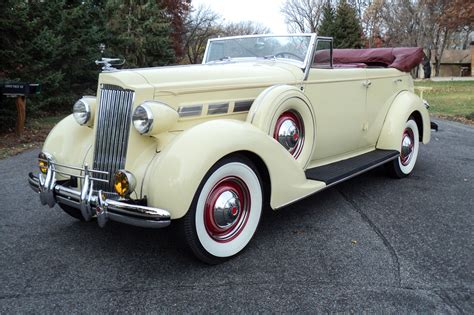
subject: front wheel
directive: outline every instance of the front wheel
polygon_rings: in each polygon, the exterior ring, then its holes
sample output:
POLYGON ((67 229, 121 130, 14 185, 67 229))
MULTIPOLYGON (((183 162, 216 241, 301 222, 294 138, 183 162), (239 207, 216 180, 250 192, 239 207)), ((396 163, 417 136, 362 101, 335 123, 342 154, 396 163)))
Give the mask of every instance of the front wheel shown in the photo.
POLYGON ((190 209, 184 218, 184 231, 186 241, 197 258, 208 264, 217 264, 239 253, 250 241, 255 233, 261 217, 263 197, 261 182, 258 172, 249 159, 243 158, 226 158, 214 165, 204 178, 197 191, 190 209))
POLYGON ((415 166, 419 150, 419 134, 418 127, 414 119, 410 116, 403 131, 400 153, 399 157, 386 165, 391 176, 397 178, 403 178, 407 176, 411 173, 415 166))

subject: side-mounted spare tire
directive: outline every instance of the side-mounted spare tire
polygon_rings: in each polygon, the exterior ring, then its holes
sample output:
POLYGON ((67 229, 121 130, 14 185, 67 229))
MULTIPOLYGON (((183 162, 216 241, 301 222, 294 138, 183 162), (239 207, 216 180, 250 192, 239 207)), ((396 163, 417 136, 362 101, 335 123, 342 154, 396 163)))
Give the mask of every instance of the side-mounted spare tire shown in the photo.
POLYGON ((297 87, 286 85, 279 85, 268 88, 260 94, 254 102, 247 117, 247 121, 265 132, 277 141, 301 164, 302 168, 306 168, 311 159, 313 153, 315 140, 315 115, 309 99, 297 87))

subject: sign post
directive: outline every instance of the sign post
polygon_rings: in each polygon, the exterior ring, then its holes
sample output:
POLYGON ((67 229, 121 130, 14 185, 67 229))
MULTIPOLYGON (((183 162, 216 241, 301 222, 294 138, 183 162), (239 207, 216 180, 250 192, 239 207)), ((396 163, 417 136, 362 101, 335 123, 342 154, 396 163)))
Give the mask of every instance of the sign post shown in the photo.
POLYGON ((17 136, 21 136, 23 133, 25 124, 26 116, 26 97, 24 96, 17 96, 16 101, 17 115, 17 119, 16 123, 15 132, 17 136))
POLYGON ((40 94, 40 84, 16 83, 5 83, 0 86, 2 94, 8 97, 12 98, 16 98, 17 118, 15 130, 16 135, 19 137, 23 134, 26 118, 26 95, 31 94, 40 94))

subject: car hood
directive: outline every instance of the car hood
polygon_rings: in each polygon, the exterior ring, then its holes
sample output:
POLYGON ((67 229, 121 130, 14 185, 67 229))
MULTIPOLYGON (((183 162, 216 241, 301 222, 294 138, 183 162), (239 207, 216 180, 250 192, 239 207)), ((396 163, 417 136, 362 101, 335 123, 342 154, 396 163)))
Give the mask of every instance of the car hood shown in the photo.
POLYGON ((173 66, 139 69, 133 69, 102 73, 100 81, 103 83, 114 83, 120 85, 125 88, 140 89, 146 86, 155 88, 156 93, 169 93, 176 94, 194 91, 223 88, 224 89, 235 88, 247 86, 259 86, 279 84, 293 84, 302 79, 303 75, 303 71, 295 65, 274 61, 255 62, 226 63, 173 66))

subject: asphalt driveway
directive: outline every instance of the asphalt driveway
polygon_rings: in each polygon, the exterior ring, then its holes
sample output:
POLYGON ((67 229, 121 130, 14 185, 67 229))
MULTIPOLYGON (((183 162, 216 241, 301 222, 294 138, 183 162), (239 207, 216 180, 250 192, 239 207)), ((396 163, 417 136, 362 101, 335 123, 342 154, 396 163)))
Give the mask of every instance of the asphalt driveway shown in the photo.
POLYGON ((222 265, 210 267, 195 260, 178 238, 177 229, 144 230, 111 222, 102 230, 95 222, 81 223, 66 215, 58 208, 51 209, 41 206, 38 197, 27 187, 26 174, 35 168, 36 150, 0 162, 0 313, 25 312, 35 313, 68 312, 94 313, 111 312, 284 312, 359 311, 393 313, 407 312, 474 313, 474 128, 453 122, 439 121, 440 131, 433 134, 432 141, 428 146, 423 146, 413 176, 403 180, 386 178, 383 168, 377 169, 276 212, 267 211, 253 241, 241 255, 222 265))

